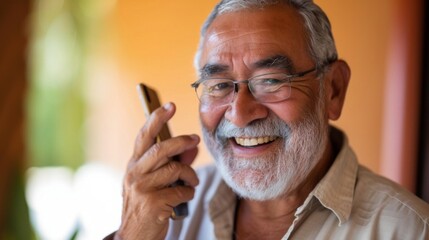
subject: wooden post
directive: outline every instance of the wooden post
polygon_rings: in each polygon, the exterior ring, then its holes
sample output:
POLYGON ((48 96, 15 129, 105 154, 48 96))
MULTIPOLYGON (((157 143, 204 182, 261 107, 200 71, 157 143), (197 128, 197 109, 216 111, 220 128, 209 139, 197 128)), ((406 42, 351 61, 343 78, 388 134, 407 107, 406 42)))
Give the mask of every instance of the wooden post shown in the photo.
POLYGON ((9 219, 7 219, 12 203, 14 188, 17 180, 21 180, 24 172, 25 160, 25 95, 28 83, 27 77, 27 57, 29 28, 30 0, 3 0, 0 9, 0 117, 0 238, 6 231, 10 231, 7 227, 9 219))

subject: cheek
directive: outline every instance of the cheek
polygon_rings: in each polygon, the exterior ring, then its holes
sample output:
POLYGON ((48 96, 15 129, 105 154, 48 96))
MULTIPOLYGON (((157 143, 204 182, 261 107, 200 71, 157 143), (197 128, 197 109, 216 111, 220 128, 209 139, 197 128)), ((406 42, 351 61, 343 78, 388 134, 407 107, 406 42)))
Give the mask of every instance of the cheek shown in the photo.
POLYGON ((309 100, 305 101, 303 99, 299 100, 288 100, 283 103, 271 104, 266 104, 275 115, 276 115, 287 124, 292 124, 296 123, 301 122, 309 115, 309 111, 315 111, 315 102, 309 100))
POLYGON ((310 112, 315 112, 318 105, 319 89, 318 83, 314 81, 314 85, 302 86, 300 88, 296 88, 292 89, 292 94, 290 98, 284 102, 275 104, 270 104, 269 107, 276 115, 284 121, 288 123, 295 123, 301 121, 308 116, 310 112))
POLYGON ((206 128, 209 132, 213 132, 217 127, 219 123, 224 116, 226 109, 226 107, 211 108, 212 107, 204 106, 200 106, 199 110, 200 120, 201 118, 201 123, 205 129, 206 128))
POLYGON ((283 103, 271 104, 266 104, 274 114, 286 123, 289 124, 297 122, 301 120, 305 114, 306 107, 302 104, 298 104, 298 102, 296 102, 292 103, 291 101, 287 101, 283 103))

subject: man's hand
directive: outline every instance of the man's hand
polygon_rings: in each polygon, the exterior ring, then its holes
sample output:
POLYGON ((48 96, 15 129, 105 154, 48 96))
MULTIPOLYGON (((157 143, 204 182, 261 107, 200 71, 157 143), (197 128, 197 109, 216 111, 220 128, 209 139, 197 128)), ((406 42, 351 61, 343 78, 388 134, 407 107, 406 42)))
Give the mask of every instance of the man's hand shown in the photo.
POLYGON ((121 226, 116 234, 116 238, 123 239, 164 239, 168 229, 168 224, 173 208, 181 203, 186 202, 192 199, 194 195, 194 188, 198 183, 198 179, 194 170, 189 166, 193 161, 197 153, 197 145, 200 141, 198 135, 187 135, 175 137, 155 144, 156 137, 164 124, 174 115, 175 107, 171 102, 153 112, 136 138, 133 156, 130 160, 124 180, 123 203, 122 221, 121 226), (185 186, 179 186, 171 187, 171 184, 177 181, 179 178, 185 182, 185 186), (169 161, 169 158, 180 155, 180 162, 176 161, 169 161))

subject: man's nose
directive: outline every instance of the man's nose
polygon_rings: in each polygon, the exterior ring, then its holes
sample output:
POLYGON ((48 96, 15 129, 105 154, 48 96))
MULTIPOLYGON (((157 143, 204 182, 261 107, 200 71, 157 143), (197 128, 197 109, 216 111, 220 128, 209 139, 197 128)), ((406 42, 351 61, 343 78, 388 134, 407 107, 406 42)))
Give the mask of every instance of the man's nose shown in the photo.
POLYGON ((258 102, 254 97, 248 88, 247 84, 240 84, 237 91, 235 94, 234 98, 228 107, 225 113, 225 118, 238 127, 244 127, 256 120, 266 118, 269 113, 269 109, 264 105, 258 102))

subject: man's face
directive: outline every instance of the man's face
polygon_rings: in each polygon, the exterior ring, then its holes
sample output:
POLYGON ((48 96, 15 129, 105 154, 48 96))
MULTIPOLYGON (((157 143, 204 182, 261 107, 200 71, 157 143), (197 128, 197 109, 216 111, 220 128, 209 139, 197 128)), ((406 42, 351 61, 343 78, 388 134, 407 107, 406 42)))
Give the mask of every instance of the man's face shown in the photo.
MULTIPOLYGON (((304 78, 309 80, 293 84, 291 95, 287 100, 275 103, 260 103, 255 100, 245 84, 240 84, 234 99, 230 104, 216 107, 200 104, 200 115, 205 141, 227 183, 241 196, 257 200, 271 199, 290 192, 303 182, 322 155, 326 147, 328 126, 325 110, 325 101, 319 80, 314 72, 304 78)), ((243 80, 265 73, 282 72, 292 74, 313 68, 315 64, 312 60, 307 49, 304 26, 298 13, 292 8, 285 6, 274 6, 261 10, 246 10, 233 13, 227 13, 217 17, 207 31, 199 63, 202 72, 205 77, 218 77, 243 80)))

